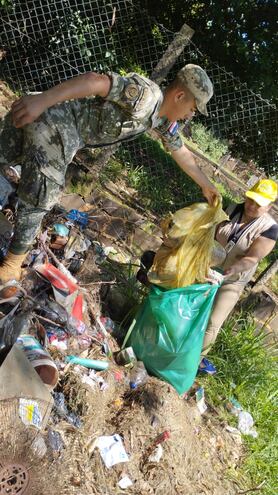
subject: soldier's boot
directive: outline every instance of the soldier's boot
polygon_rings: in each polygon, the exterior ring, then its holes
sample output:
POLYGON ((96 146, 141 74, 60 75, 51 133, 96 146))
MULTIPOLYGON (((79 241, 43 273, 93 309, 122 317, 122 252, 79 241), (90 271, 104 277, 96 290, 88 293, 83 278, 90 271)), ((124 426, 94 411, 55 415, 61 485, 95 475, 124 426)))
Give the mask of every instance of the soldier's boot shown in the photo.
POLYGON ((24 260, 27 255, 27 253, 23 254, 14 254, 10 252, 8 252, 0 269, 0 281, 2 284, 7 282, 11 280, 20 280, 21 276, 21 267, 24 260))

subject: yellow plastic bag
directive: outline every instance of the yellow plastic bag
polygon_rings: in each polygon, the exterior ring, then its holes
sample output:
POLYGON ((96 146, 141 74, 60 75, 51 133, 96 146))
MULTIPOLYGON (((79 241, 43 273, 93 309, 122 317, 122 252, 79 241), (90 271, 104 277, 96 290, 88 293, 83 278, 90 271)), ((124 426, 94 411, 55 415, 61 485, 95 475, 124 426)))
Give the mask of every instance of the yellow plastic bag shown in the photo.
POLYGON ((216 226, 223 221, 228 220, 228 217, 222 209, 222 204, 220 200, 216 206, 210 206, 206 203, 196 203, 188 207, 179 210, 162 223, 163 243, 156 254, 152 268, 148 275, 149 282, 168 288, 179 288, 196 283, 203 283, 208 273, 209 268, 212 264, 212 254, 215 243, 214 239, 216 226))

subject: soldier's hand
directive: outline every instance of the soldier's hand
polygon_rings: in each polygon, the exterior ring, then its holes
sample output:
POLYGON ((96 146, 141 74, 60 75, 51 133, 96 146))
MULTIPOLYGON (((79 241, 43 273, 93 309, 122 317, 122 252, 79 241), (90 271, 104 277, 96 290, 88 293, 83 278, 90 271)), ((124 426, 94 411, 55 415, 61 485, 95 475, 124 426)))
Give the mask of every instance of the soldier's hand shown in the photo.
POLYGON ((18 100, 13 103, 11 111, 13 124, 16 128, 20 128, 35 121, 46 109, 47 107, 43 94, 38 94, 36 95, 30 95, 22 97, 18 100))
POLYGON ((220 198, 220 194, 216 187, 212 184, 210 183, 209 185, 202 188, 202 191, 204 196, 207 200, 210 206, 214 206, 216 205, 219 198, 220 198))

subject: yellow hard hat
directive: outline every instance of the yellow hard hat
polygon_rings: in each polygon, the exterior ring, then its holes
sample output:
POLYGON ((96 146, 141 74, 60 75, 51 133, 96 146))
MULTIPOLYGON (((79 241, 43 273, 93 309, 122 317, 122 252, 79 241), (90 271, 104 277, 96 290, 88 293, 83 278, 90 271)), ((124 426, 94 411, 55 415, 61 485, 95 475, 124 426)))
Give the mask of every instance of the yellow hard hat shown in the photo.
POLYGON ((246 197, 250 198, 255 201, 258 205, 263 206, 267 206, 273 202, 277 199, 278 187, 277 183, 270 179, 260 179, 252 188, 245 193, 246 197))

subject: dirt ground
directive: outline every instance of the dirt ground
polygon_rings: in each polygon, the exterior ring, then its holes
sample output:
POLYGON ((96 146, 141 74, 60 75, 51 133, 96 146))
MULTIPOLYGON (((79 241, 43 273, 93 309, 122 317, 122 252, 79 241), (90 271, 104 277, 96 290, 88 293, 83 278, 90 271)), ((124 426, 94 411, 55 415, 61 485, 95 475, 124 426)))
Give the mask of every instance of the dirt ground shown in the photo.
POLYGON ((215 412, 211 408, 202 417, 196 406, 195 397, 186 401, 178 396, 171 386, 151 377, 147 384, 135 391, 130 391, 125 379, 115 381, 115 371, 124 371, 112 365, 111 370, 104 375, 109 387, 104 391, 88 389, 80 381, 80 375, 73 371, 65 377, 64 391, 70 393, 69 403, 74 407, 82 407, 84 426, 81 430, 65 434, 61 425, 61 430, 68 450, 72 452, 71 463, 74 479, 70 480, 76 485, 75 493, 80 495, 103 494, 111 495, 123 493, 142 495, 152 494, 161 495, 167 494, 212 495, 232 495, 238 493, 238 489, 234 483, 228 480, 227 470, 234 471, 239 464, 242 453, 242 447, 237 438, 230 435, 219 421, 215 412), (100 435, 112 435, 117 433, 122 437, 126 451, 130 458, 129 462, 120 464, 110 469, 105 468, 97 448, 94 449, 94 440, 100 435), (170 438, 162 444, 163 454, 159 463, 152 462, 147 459, 153 451, 152 444, 157 435, 166 430, 170 432, 170 438), (133 486, 124 491, 119 488, 118 483, 123 476, 128 476, 133 482, 133 486))

